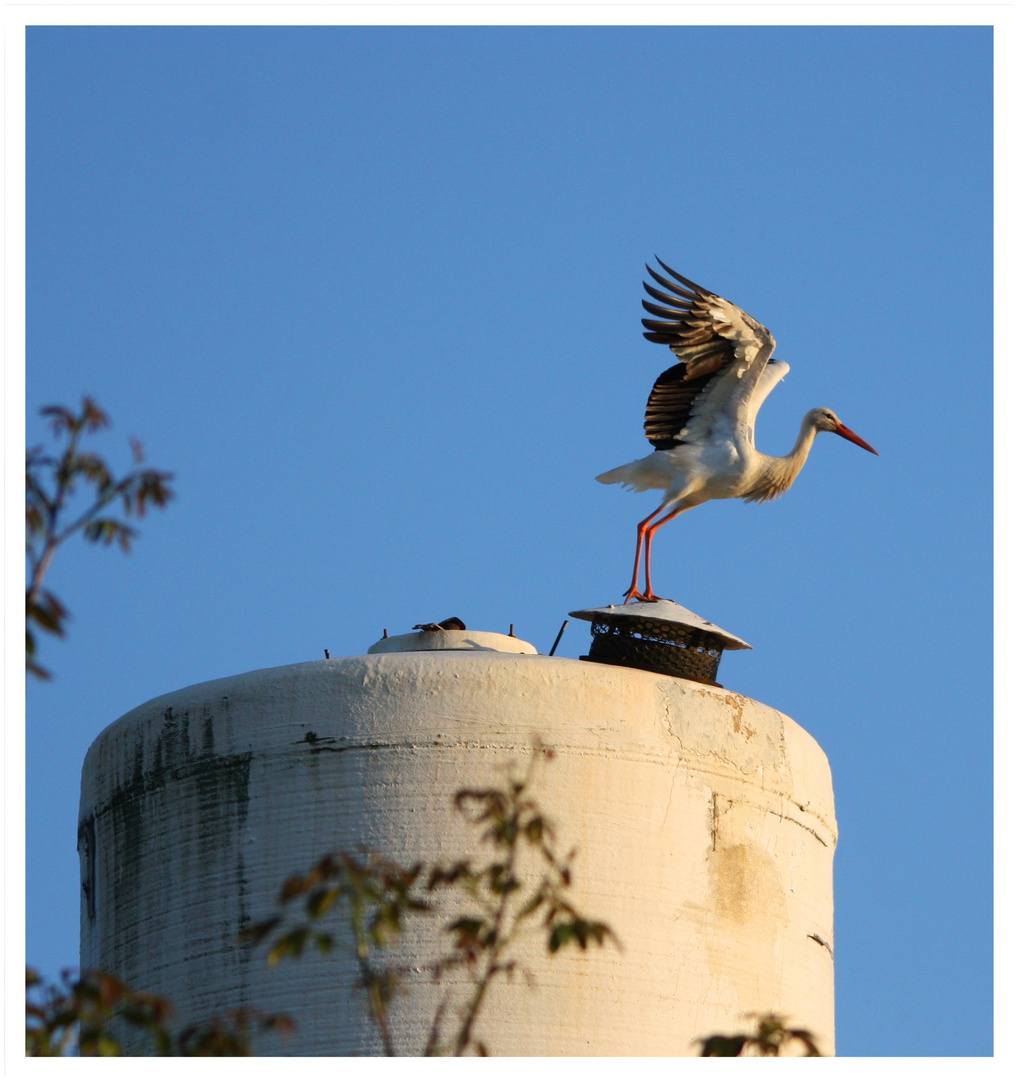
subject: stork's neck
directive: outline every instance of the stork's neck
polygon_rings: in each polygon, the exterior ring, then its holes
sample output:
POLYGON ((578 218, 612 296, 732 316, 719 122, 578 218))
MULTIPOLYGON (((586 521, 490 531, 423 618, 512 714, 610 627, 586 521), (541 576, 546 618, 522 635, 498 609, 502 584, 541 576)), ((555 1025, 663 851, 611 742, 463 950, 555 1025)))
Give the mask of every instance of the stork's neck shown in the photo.
POLYGON ((794 481, 807 460, 817 433, 817 428, 809 413, 803 419, 795 445, 789 454, 783 457, 766 457, 763 473, 747 498, 755 501, 763 501, 774 498, 788 489, 794 481))
POLYGON ((788 485, 795 479, 807 460, 818 430, 810 412, 803 418, 798 436, 794 446, 790 453, 784 457, 776 459, 781 464, 789 476, 788 485))

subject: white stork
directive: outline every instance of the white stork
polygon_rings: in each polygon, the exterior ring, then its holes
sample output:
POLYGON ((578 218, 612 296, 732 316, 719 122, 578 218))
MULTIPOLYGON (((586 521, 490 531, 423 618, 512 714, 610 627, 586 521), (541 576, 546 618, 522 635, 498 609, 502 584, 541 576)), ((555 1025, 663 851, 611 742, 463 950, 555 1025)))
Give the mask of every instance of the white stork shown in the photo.
POLYGON ((738 307, 676 273, 658 258, 659 265, 676 281, 670 281, 647 266, 647 271, 666 292, 643 283, 648 295, 668 306, 643 301, 643 308, 664 320, 642 319, 647 340, 668 345, 680 362, 662 373, 653 386, 645 410, 644 431, 655 452, 595 477, 600 483, 622 483, 633 490, 664 489, 665 495, 655 511, 639 523, 633 577, 624 600, 656 601, 650 578, 650 557, 653 534, 678 514, 712 499, 739 498, 752 502, 773 499, 789 488, 804 465, 818 431, 832 431, 875 455, 876 451, 842 423, 830 409, 814 408, 804 416, 795 446, 785 458, 758 453, 754 444, 754 421, 764 399, 790 369, 787 363, 771 358, 776 341, 768 330, 738 307), (639 592, 638 579, 644 545, 646 588, 639 592))

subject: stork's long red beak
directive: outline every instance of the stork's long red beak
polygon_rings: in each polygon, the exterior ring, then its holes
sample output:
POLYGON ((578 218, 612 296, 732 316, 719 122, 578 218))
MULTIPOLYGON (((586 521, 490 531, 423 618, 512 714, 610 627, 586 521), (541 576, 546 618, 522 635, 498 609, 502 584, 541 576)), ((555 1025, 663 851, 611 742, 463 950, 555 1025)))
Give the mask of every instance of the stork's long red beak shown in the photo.
POLYGON ((878 452, 856 434, 841 423, 839 426, 834 429, 834 432, 864 449, 878 456, 878 452))

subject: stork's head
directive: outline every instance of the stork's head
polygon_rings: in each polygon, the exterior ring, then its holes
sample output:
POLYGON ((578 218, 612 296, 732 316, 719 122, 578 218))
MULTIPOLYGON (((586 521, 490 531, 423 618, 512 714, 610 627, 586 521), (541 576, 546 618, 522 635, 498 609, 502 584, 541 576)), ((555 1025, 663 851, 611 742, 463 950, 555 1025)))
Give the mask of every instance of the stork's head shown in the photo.
POLYGON ((833 432, 874 454, 879 454, 874 449, 856 434, 844 425, 832 410, 820 407, 812 410, 809 414, 812 423, 817 430, 833 432))

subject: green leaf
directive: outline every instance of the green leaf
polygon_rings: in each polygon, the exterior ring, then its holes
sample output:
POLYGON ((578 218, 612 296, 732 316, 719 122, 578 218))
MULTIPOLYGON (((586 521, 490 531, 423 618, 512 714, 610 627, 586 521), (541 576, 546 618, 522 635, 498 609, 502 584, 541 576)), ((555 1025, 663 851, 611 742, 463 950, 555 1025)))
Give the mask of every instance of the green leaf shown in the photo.
POLYGON ((269 966, 274 967, 286 956, 301 956, 304 946, 310 934, 309 927, 299 927, 282 935, 269 952, 268 961, 269 966))
POLYGON ((554 926, 549 937, 548 946, 550 952, 555 953, 572 938, 573 930, 571 924, 559 924, 554 926))
POLYGON ((726 1056, 731 1057, 740 1056, 748 1039, 748 1036, 728 1036, 717 1035, 704 1039, 697 1040, 702 1044, 701 1056, 726 1056))
POLYGON ((468 860, 461 860, 447 868, 437 865, 433 867, 428 879, 427 889, 432 892, 437 886, 452 885, 464 880, 471 882, 476 882, 476 875, 473 871, 468 860))
POLYGON ((308 898, 306 908, 308 915, 313 918, 318 918, 326 914, 333 907, 342 890, 339 885, 328 888, 316 888, 308 898))
POLYGON ((259 944, 262 940, 278 926, 281 921, 281 916, 275 916, 254 924, 250 924, 242 928, 237 939, 238 943, 243 945, 252 946, 259 944))
POLYGON ((485 925, 485 921, 476 918, 462 917, 452 922, 448 925, 447 929, 452 932, 473 937, 477 937, 485 925))
POLYGON ((307 891, 310 888, 309 879, 299 875, 294 875, 285 882, 280 892, 279 899, 279 904, 286 904, 291 900, 307 891))

